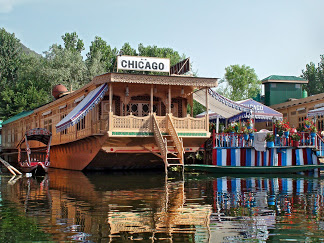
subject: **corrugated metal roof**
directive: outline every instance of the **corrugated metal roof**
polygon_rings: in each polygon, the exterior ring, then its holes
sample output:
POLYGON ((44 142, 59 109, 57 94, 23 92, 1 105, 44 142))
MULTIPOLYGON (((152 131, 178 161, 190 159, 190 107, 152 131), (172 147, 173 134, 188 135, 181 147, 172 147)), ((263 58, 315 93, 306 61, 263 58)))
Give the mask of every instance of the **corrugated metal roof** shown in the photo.
POLYGON ((19 119, 27 116, 33 113, 35 111, 33 110, 31 111, 24 111, 8 119, 1 124, 4 125, 5 125, 10 123, 19 119))

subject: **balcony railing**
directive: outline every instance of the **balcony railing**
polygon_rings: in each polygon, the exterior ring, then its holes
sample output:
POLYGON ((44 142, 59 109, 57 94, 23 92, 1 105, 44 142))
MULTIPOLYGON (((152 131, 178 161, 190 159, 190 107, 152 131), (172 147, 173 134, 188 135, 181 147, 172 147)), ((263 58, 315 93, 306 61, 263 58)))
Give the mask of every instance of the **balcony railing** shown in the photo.
MULTIPOLYGON (((112 132, 115 131, 127 131, 148 132, 153 133, 152 119, 150 115, 144 117, 140 117, 132 115, 124 116, 118 116, 111 113, 110 112, 108 120, 108 131, 112 132)), ((195 132, 203 131, 205 132, 209 129, 206 129, 206 117, 200 118, 193 118, 189 116, 183 118, 173 117, 175 116, 170 116, 174 125, 175 129, 180 132, 186 131, 195 132)), ((157 124, 162 133, 167 132, 167 116, 155 116, 157 124)))

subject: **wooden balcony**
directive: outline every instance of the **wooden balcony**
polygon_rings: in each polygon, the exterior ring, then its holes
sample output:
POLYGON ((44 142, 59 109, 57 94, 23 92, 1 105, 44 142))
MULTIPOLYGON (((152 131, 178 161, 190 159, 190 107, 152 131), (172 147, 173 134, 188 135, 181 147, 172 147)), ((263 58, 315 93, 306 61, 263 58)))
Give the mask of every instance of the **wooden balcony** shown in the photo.
MULTIPOLYGON (((154 136, 153 125, 152 120, 152 116, 138 117, 133 115, 123 116, 119 116, 115 115, 111 112, 108 119, 108 130, 109 136, 154 136)), ((181 118, 170 116, 175 129, 180 137, 183 136, 185 137, 190 135, 192 137, 210 137, 209 130, 206 120, 206 117, 198 118, 193 118, 189 116, 181 118)), ((167 134, 167 116, 155 116, 157 123, 162 134, 167 134)))

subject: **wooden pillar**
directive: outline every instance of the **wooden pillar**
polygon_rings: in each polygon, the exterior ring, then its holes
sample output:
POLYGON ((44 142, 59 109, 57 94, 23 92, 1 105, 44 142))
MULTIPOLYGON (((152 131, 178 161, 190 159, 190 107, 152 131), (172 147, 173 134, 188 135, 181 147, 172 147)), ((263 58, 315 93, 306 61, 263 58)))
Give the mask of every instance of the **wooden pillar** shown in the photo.
POLYGON ((151 94, 150 99, 150 113, 153 114, 153 93, 154 87, 153 89, 153 84, 151 85, 151 89, 150 96, 151 94))
POLYGON ((193 117, 193 103, 194 105, 193 98, 193 94, 190 95, 190 99, 191 113, 191 117, 193 117))
POLYGON ((168 112, 170 115, 171 111, 171 85, 169 85, 168 94, 168 112))
POLYGON ((112 107, 113 93, 112 83, 110 83, 109 86, 109 112, 112 112, 112 107))
POLYGON ((206 96, 206 130, 209 131, 209 96, 208 89, 209 89, 207 86, 206 90, 206 94, 205 92, 206 96))

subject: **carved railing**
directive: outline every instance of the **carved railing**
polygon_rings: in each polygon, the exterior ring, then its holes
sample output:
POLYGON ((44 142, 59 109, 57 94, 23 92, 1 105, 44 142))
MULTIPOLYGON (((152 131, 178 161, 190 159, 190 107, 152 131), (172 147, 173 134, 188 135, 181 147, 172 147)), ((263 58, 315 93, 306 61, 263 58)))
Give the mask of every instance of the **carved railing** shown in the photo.
POLYGON ((177 157, 180 158, 180 162, 182 165, 184 161, 183 154, 184 156, 184 151, 182 139, 179 138, 177 134, 177 132, 172 122, 172 119, 170 114, 168 114, 167 117, 167 130, 169 134, 169 136, 170 134, 175 145, 176 151, 178 152, 177 157))
POLYGON ((155 114, 153 114, 152 117, 152 123, 153 127, 154 135, 155 140, 159 148, 161 155, 162 158, 166 166, 167 164, 167 141, 165 141, 159 128, 159 127, 155 114))
POLYGON ((183 118, 172 117, 172 121, 176 130, 202 130, 206 131, 207 130, 206 125, 206 117, 198 118, 193 118, 188 116, 183 118))
MULTIPOLYGON (((124 116, 119 116, 115 115, 111 112, 109 115, 107 126, 109 123, 109 129, 106 130, 112 131, 129 130, 136 131, 149 132, 153 132, 153 125, 150 116, 140 117, 132 115, 124 116)), ((208 130, 206 127, 206 117, 198 118, 187 117, 181 118, 173 117, 171 114, 170 118, 172 121, 174 128, 177 132, 182 131, 191 131, 189 132, 198 131, 204 131, 208 130)), ((167 133, 167 116, 156 116, 155 114, 155 119, 160 130, 161 134, 167 133)))
POLYGON ((112 115, 111 118, 112 118, 110 131, 111 130, 133 130, 148 131, 146 132, 151 131, 151 120, 150 116, 140 117, 139 117, 132 115, 126 116, 122 116, 112 115))
POLYGON ((159 128, 161 132, 161 133, 166 132, 167 132, 167 117, 165 116, 156 116, 155 114, 155 118, 157 122, 159 128))

